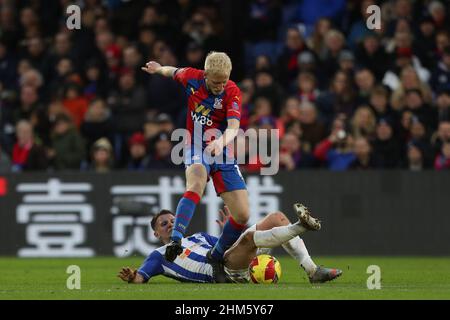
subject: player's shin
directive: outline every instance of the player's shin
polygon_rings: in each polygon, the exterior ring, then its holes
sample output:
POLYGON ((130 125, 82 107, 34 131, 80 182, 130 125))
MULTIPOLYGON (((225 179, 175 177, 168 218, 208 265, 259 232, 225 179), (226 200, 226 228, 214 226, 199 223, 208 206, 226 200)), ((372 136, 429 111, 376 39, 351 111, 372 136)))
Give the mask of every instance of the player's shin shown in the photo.
POLYGON ((299 235, 307 231, 302 225, 295 223, 297 224, 293 224, 285 226, 275 227, 269 230, 259 231, 260 230, 255 231, 253 237, 256 247, 271 248, 279 246, 299 235))
POLYGON ((179 241, 183 237, 190 222, 193 216, 196 206, 200 200, 200 197, 196 192, 186 191, 178 204, 176 211, 175 223, 172 231, 171 240, 175 241, 179 241))
POLYGON ((303 241, 300 237, 296 236, 287 242, 283 243, 282 246, 287 253, 296 260, 298 261, 300 266, 306 271, 308 275, 312 274, 316 269, 316 265, 313 261, 309 255, 308 251, 303 241))

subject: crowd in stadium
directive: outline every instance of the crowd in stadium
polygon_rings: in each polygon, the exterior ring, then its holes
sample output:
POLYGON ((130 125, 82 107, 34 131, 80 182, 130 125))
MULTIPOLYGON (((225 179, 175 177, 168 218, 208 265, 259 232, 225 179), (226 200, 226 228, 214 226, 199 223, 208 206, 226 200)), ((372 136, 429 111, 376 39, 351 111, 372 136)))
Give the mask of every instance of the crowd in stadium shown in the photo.
MULTIPOLYGON (((300 0, 281 1, 273 0, 229 1, 162 0, 108 1, 88 0, 74 2, 81 6, 81 29, 68 30, 66 8, 72 1, 22 1, 2 0, 0 6, 0 172, 79 170, 102 172, 113 170, 137 170, 183 168, 173 164, 169 155, 174 144, 169 140, 173 129, 185 127, 186 103, 183 88, 173 80, 141 72, 141 66, 152 59, 163 65, 188 66, 202 69, 205 56, 211 50, 228 52, 233 60, 232 78, 242 90, 242 128, 279 129, 281 170, 323 168, 332 170, 375 169, 450 170, 450 13, 445 2, 421 0, 352 1, 300 0), (380 28, 370 30, 367 26, 367 7, 374 4, 381 8, 380 28)), ((261 165, 257 160, 256 164, 240 166, 245 171, 257 171, 261 165)))

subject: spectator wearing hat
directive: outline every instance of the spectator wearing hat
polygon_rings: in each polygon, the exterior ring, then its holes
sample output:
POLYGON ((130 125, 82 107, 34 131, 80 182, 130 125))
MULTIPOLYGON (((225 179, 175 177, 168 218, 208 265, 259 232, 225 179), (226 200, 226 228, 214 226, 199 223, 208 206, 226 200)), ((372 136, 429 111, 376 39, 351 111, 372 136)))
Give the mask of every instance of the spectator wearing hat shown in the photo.
POLYGON ((178 165, 174 164, 171 158, 171 152, 173 146, 170 137, 167 133, 160 133, 152 142, 153 147, 150 154, 150 160, 148 164, 148 168, 155 169, 171 169, 182 168, 178 165))
POLYGON ((273 74, 274 74, 274 67, 269 56, 265 54, 261 54, 256 57, 254 65, 254 71, 257 72, 261 70, 266 70, 273 74))
POLYGON ((162 132, 166 133, 170 135, 174 129, 176 127, 175 126, 170 115, 166 113, 161 113, 156 116, 155 121, 159 124, 159 128, 160 132, 162 132))
POLYGON ((338 62, 339 66, 339 70, 343 71, 347 73, 352 76, 354 72, 355 66, 355 58, 353 54, 350 50, 343 50, 339 55, 338 62))
POLYGON ((311 51, 305 51, 307 50, 301 52, 298 56, 298 68, 299 72, 311 73, 315 76, 318 89, 323 89, 326 87, 328 80, 324 75, 322 69, 318 67, 317 56, 311 51))
POLYGON ((297 57, 297 62, 300 71, 310 72, 314 72, 316 68, 316 58, 313 52, 304 50, 297 57))
POLYGON ((109 77, 111 79, 117 79, 121 72, 121 61, 122 53, 121 49, 117 44, 113 43, 110 44, 105 47, 104 55, 106 60, 106 64, 108 69, 109 77))
POLYGON ((48 158, 51 159, 52 167, 56 170, 79 170, 82 162, 85 158, 85 145, 82 138, 74 126, 70 117, 63 113, 62 114, 58 114, 54 122, 51 139, 51 147, 47 151, 48 158))
POLYGON ((375 134, 375 139, 373 143, 373 151, 374 159, 378 167, 385 169, 390 169, 397 168, 400 164, 402 153, 401 145, 399 140, 394 134, 394 130, 392 120, 388 118, 380 118, 377 123, 376 128, 375 134))
POLYGON ((184 59, 181 63, 180 65, 183 66, 189 66, 197 69, 201 69, 205 66, 203 64, 205 57, 205 51, 203 47, 195 41, 191 41, 186 47, 186 49, 184 55, 184 59))
POLYGON ((150 159, 147 153, 147 143, 145 137, 142 132, 137 132, 132 135, 129 140, 128 143, 130 158, 126 167, 129 171, 142 171, 148 168, 150 159))
POLYGON ((428 166, 425 160, 425 156, 426 152, 420 142, 415 141, 411 141, 406 148, 406 161, 403 167, 411 171, 422 171, 428 168, 428 166))
POLYGON ((316 58, 313 52, 305 50, 300 53, 297 57, 298 70, 301 72, 307 72, 316 73, 317 69, 317 63, 316 58))
POLYGON ((100 173, 105 173, 109 172, 113 169, 114 165, 114 159, 112 146, 108 139, 104 138, 101 138, 95 142, 92 146, 90 156, 90 163, 87 167, 86 170, 95 172, 100 173))
POLYGON ((145 138, 147 142, 147 149, 150 150, 153 148, 152 141, 161 133, 165 133, 171 135, 175 127, 175 125, 172 120, 169 114, 165 113, 161 113, 157 115, 148 112, 147 116, 147 120, 143 127, 143 133, 145 138))

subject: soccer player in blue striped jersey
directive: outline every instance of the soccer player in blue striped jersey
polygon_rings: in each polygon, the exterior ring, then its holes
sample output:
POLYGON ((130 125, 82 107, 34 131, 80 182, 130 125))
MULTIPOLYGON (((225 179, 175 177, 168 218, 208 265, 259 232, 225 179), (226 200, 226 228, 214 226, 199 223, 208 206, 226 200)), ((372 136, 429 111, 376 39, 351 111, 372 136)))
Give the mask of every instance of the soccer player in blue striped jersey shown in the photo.
MULTIPOLYGON (((270 248, 281 246, 293 257, 306 272, 311 283, 330 281, 341 275, 342 270, 317 266, 310 257, 303 241, 299 236, 309 230, 320 230, 320 221, 312 217, 306 207, 300 204, 295 204, 294 208, 299 219, 296 223, 291 224, 286 216, 281 212, 270 213, 258 223, 247 229, 225 254, 225 271, 229 282, 249 282, 249 276, 248 267, 251 260, 257 255, 266 252, 270 248)), ((131 283, 145 283, 154 276, 161 275, 184 282, 214 283, 215 279, 212 266, 207 262, 206 254, 216 243, 218 239, 204 232, 196 233, 190 236, 183 237, 181 243, 183 250, 181 254, 172 262, 167 261, 164 256, 174 226, 175 216, 169 210, 163 210, 152 219, 151 223, 155 236, 161 240, 165 245, 153 251, 145 260, 138 270, 127 267, 122 268, 118 275, 122 280, 131 283)), ((224 206, 225 212, 221 210, 222 220, 217 221, 222 227, 230 215, 229 208, 224 206)))

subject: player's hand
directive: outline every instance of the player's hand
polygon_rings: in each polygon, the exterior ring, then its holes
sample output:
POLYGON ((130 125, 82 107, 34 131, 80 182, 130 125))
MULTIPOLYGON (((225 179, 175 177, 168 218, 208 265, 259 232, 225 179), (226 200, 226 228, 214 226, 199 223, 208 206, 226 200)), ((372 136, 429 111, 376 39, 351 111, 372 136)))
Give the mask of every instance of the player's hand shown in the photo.
POLYGON ((146 63, 145 67, 143 67, 140 69, 150 74, 153 74, 157 72, 162 66, 157 62, 153 61, 150 61, 146 63))
POLYGON ((126 282, 131 282, 135 279, 137 272, 137 270, 127 267, 123 267, 117 276, 121 279, 126 282))
POLYGON ((231 215, 231 213, 229 209, 225 204, 224 206, 224 210, 219 210, 220 219, 218 219, 217 218, 216 223, 218 223, 222 230, 224 226, 224 225, 228 219, 231 215))
POLYGON ((223 146, 221 142, 218 140, 212 140, 205 149, 211 156, 217 156, 221 154, 223 150, 223 146))

